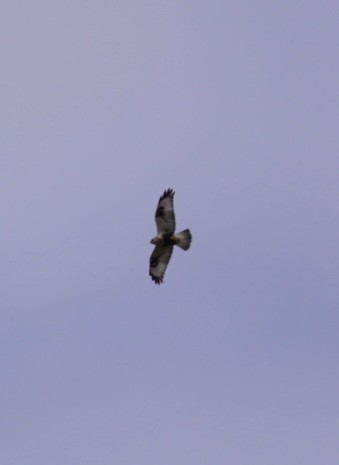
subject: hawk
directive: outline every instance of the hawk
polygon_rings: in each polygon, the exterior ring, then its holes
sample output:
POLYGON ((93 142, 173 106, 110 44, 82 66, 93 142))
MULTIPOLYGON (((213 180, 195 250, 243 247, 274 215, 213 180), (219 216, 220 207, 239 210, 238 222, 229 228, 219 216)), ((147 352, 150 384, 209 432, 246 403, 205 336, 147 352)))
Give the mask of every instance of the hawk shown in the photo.
POLYGON ((149 273, 153 281, 157 284, 159 284, 163 282, 164 275, 172 254, 174 245, 178 246, 184 250, 188 250, 191 244, 192 238, 191 231, 187 229, 175 234, 175 225, 176 227, 173 202, 175 192, 171 189, 167 189, 159 199, 155 215, 155 219, 157 228, 157 235, 149 242, 155 246, 150 258, 150 266, 149 273))

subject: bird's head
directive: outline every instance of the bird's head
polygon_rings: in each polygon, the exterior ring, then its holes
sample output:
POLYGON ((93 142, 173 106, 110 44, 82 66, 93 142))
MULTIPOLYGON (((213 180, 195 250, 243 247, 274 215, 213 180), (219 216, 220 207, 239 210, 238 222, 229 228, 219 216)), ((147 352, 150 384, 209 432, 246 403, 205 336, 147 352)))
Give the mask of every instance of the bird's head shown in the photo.
POLYGON ((154 245, 161 245, 162 241, 161 237, 157 236, 155 236, 155 237, 151 239, 150 243, 154 245))

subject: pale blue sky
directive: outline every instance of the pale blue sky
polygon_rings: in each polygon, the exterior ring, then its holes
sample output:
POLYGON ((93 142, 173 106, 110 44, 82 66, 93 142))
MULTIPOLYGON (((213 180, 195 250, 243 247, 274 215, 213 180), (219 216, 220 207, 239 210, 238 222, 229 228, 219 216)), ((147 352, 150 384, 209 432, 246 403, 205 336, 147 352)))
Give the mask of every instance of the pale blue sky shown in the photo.
POLYGON ((39 1, 6 3, 0 15, 1 87, 1 183, 1 266, 0 363, 1 383, 0 462, 9 465, 338 465, 339 461, 339 292, 338 287, 339 239, 339 63, 339 5, 333 1, 240 1, 39 1), (148 277, 149 241, 155 232, 154 213, 158 197, 169 187, 174 189, 178 229, 189 227, 194 235, 189 252, 175 251, 162 286, 156 286, 148 277))

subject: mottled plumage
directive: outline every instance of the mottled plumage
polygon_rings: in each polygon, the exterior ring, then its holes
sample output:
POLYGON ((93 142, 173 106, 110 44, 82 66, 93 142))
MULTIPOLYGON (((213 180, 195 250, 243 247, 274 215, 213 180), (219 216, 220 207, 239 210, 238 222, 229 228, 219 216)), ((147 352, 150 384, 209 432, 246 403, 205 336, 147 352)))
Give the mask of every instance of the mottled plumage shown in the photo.
POLYGON ((167 189, 159 199, 155 215, 155 219, 157 228, 157 235, 150 242, 156 246, 151 255, 150 260, 150 268, 149 273, 152 279, 156 284, 160 284, 163 280, 165 272, 172 254, 174 245, 178 245, 181 249, 186 250, 190 247, 192 236, 189 229, 184 230, 179 233, 175 234, 175 227, 176 227, 173 201, 175 192, 171 189, 167 189))

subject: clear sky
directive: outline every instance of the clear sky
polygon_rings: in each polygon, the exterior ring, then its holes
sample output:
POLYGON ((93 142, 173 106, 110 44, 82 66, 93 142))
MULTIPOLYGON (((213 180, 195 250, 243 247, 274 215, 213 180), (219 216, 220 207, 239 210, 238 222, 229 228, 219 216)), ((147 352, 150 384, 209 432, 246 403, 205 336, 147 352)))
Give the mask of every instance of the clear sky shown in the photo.
POLYGON ((339 85, 339 4, 335 1, 125 1, 33 1, 4 2, 0 16, 1 90, 0 188, 1 192, 0 435, 0 463, 8 465, 335 465, 339 463, 339 85), (166 188, 174 188, 178 230, 190 227, 194 238, 190 251, 175 250, 163 284, 157 287, 148 276, 149 241, 155 234, 154 212, 158 198, 166 188))

